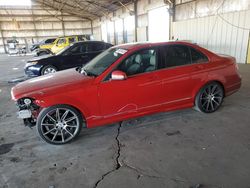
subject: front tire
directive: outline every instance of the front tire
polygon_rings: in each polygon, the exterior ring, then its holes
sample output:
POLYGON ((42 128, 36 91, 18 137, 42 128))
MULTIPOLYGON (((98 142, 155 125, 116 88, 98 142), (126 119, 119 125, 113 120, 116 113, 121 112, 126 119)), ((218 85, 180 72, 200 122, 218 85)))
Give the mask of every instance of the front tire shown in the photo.
POLYGON ((206 113, 210 113, 214 112, 219 109, 223 101, 224 95, 224 90, 222 86, 218 83, 217 82, 213 82, 204 86, 199 92, 196 97, 195 102, 195 109, 197 109, 199 111, 206 113))
POLYGON ((57 72, 57 68, 51 65, 46 65, 48 66, 43 67, 41 71, 41 75, 45 75, 57 72))
POLYGON ((38 117, 37 124, 37 130, 40 137, 46 142, 51 144, 58 145, 65 144, 70 142, 78 136, 80 132, 82 127, 83 121, 81 114, 74 108, 70 106, 66 105, 57 105, 43 109, 40 113, 38 117))

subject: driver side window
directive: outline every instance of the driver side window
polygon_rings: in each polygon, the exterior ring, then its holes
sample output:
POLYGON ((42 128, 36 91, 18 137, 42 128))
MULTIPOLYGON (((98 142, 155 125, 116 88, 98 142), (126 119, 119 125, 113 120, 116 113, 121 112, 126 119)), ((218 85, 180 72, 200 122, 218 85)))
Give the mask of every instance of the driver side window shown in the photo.
POLYGON ((59 45, 64 44, 66 40, 64 38, 60 38, 62 39, 59 39, 57 44, 59 45))
POLYGON ((87 52, 86 51, 86 49, 87 45, 85 44, 78 44, 80 45, 76 45, 72 47, 70 51, 72 55, 73 54, 79 54, 87 52))
POLYGON ((156 49, 145 49, 147 50, 142 50, 138 52, 135 53, 122 62, 118 67, 117 70, 120 70, 126 73, 128 77, 129 76, 135 75, 137 74, 149 72, 153 71, 157 69, 157 54, 156 49))
POLYGON ((81 46, 79 45, 75 46, 69 51, 73 54, 77 54, 81 53, 81 46))

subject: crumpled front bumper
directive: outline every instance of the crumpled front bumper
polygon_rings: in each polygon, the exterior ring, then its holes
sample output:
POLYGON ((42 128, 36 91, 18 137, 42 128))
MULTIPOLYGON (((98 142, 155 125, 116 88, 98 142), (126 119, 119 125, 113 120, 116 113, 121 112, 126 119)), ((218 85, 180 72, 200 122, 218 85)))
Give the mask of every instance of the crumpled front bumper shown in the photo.
POLYGON ((43 66, 41 65, 30 65, 32 66, 28 66, 24 68, 24 70, 25 74, 29 77, 33 77, 40 76, 41 74, 41 70, 43 66))
POLYGON ((23 119, 25 126, 32 127, 36 125, 36 120, 39 113, 41 109, 38 105, 35 104, 33 99, 32 98, 32 103, 30 105, 26 105, 23 103, 23 99, 18 99, 20 100, 17 100, 16 104, 19 110, 17 113, 18 118, 23 119))

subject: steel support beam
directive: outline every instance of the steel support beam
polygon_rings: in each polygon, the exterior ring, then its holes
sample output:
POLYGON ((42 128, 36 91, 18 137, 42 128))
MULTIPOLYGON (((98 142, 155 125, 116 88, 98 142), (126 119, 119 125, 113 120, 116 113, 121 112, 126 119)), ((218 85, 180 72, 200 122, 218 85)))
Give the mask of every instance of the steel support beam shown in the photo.
POLYGON ((0 38, 2 39, 5 53, 7 53, 6 45, 5 45, 3 33, 1 27, 1 21, 0 23, 0 38))
POLYGON ((93 35, 94 34, 93 27, 93 20, 91 20, 91 34, 93 35))
POLYGON ((134 11, 135 25, 135 40, 137 43, 138 39, 137 33, 138 23, 138 0, 135 0, 134 3, 134 11))
POLYGON ((117 45, 118 43, 116 35, 116 30, 115 21, 113 21, 114 27, 114 44, 117 45))
POLYGON ((127 33, 125 29, 125 22, 124 18, 122 19, 123 25, 123 43, 127 43, 127 33))
MULTIPOLYGON (((64 37, 65 35, 65 27, 64 23, 63 16, 61 16, 62 27, 63 35, 64 37)), ((62 11, 61 14, 62 15, 62 11)))
MULTIPOLYGON (((33 10, 31 9, 32 22, 34 26, 35 35, 36 37, 36 42, 38 42, 37 28, 36 27, 35 20, 33 14, 33 10)), ((32 41, 33 43, 33 38, 32 41)))

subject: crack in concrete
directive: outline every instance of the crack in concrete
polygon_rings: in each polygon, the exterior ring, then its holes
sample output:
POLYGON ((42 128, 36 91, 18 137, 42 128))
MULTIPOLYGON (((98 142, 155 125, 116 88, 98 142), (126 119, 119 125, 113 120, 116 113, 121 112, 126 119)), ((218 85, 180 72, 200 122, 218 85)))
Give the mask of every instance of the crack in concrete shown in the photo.
POLYGON ((120 154, 121 150, 121 143, 119 139, 120 131, 122 126, 122 122, 120 122, 117 130, 117 135, 115 139, 116 139, 117 145, 117 149, 116 164, 116 170, 118 170, 122 165, 119 160, 121 153, 120 154))
POLYGON ((122 122, 120 122, 118 127, 117 130, 117 134, 115 138, 117 145, 117 154, 115 159, 116 163, 116 164, 115 168, 109 171, 102 175, 100 179, 95 183, 94 188, 97 188, 100 182, 104 180, 106 176, 110 174, 119 169, 122 165, 119 160, 121 153, 120 155, 121 149, 121 144, 119 139, 120 131, 120 130, 122 126, 122 122))
POLYGON ((126 167, 134 171, 140 175, 141 176, 143 176, 151 178, 158 178, 156 179, 166 178, 164 177, 158 176, 146 174, 147 173, 142 172, 143 170, 137 168, 128 164, 123 161, 124 168, 125 167, 126 167))
MULTIPOLYGON (((117 150, 116 154, 115 163, 116 164, 114 168, 111 170, 102 175, 100 179, 95 183, 94 188, 97 188, 101 181, 102 181, 106 178, 105 177, 114 172, 118 170, 122 167, 125 167, 131 170, 132 170, 138 174, 137 180, 138 179, 144 176, 144 177, 160 179, 168 179, 175 182, 180 182, 185 183, 190 185, 192 183, 188 181, 175 178, 169 178, 161 176, 146 174, 148 173, 143 172, 143 170, 130 165, 126 162, 124 160, 121 162, 120 163, 121 151, 121 145, 122 145, 120 140, 119 139, 121 129, 122 125, 122 122, 120 122, 117 129, 117 134, 115 138, 117 146, 117 150)), ((221 187, 215 186, 216 187, 220 188, 221 187)), ((202 184, 198 184, 196 185, 200 185, 202 184)))

